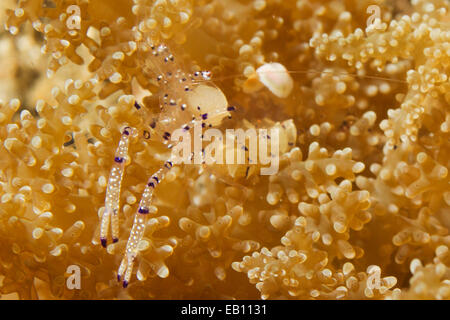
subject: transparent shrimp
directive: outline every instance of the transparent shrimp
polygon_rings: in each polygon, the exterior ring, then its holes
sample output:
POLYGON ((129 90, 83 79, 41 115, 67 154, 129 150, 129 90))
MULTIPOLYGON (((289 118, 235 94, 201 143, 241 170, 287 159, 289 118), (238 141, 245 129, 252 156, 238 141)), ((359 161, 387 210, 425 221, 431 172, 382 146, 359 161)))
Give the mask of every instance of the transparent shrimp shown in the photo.
MULTIPOLYGON (((151 123, 149 129, 153 134, 153 138, 162 142, 170 149, 174 146, 169 143, 174 130, 179 129, 190 132, 196 126, 203 128, 216 126, 220 124, 224 118, 230 117, 230 112, 235 108, 229 106, 223 92, 210 82, 210 73, 206 71, 189 74, 179 69, 174 57, 165 45, 160 45, 156 47, 144 45, 141 49, 146 60, 152 70, 159 70, 155 80, 160 84, 160 112, 147 121, 151 123), (197 78, 209 82, 197 82, 197 78)), ((120 265, 117 276, 119 281, 123 280, 123 287, 127 287, 131 277, 134 263, 138 252, 137 248, 144 235, 146 225, 149 215, 156 212, 151 205, 154 191, 174 165, 175 155, 172 155, 159 170, 150 176, 142 195, 133 223, 123 258, 120 265)), ((111 226, 113 242, 118 242, 119 223, 118 219, 120 192, 126 161, 131 161, 128 152, 131 137, 136 135, 137 129, 127 127, 123 132, 116 152, 107 187, 105 202, 105 210, 102 216, 100 242, 106 248, 109 226, 111 226)), ((142 112, 142 117, 152 117, 149 113, 136 102, 135 107, 142 112)))

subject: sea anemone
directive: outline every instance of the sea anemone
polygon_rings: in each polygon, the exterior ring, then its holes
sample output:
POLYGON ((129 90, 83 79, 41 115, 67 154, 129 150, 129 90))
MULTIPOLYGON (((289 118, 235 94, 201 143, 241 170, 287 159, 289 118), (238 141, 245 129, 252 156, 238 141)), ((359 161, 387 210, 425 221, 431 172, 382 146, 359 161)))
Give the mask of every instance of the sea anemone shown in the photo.
POLYGON ((450 35, 450 3, 445 0, 226 0, 52 0, 2 0, 0 21, 6 30, 0 33, 0 152, 0 299, 450 299, 450 35), (279 169, 271 175, 260 175, 261 163, 170 164, 145 211, 138 205, 142 195, 151 186, 146 180, 171 160, 167 126, 183 125, 186 114, 218 129, 277 129, 279 139, 265 139, 279 151, 279 169), (108 209, 107 190, 113 190, 118 201, 115 240, 101 243, 101 221, 108 209), (134 244, 133 263, 125 286, 117 281, 130 233, 134 244), (147 214, 138 238, 133 238, 135 214, 147 214), (110 189, 112 167, 122 170, 121 184, 110 189), (219 109, 223 111, 214 122, 209 113, 219 109), (128 141, 127 127, 137 131, 128 141), (183 111, 170 112, 172 104, 183 111), (124 142, 127 148, 116 156, 124 142))

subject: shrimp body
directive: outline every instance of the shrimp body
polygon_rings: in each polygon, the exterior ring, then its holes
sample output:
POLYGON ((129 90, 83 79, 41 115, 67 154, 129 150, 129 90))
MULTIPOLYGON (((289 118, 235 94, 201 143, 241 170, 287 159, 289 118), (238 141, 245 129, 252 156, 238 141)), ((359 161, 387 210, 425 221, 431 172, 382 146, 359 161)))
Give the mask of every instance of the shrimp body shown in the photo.
POLYGON ((203 127, 209 127, 219 125, 225 117, 230 115, 227 109, 228 105, 226 98, 222 91, 209 81, 211 74, 207 71, 200 71, 192 73, 187 73, 180 69, 173 55, 165 45, 160 45, 157 47, 150 46, 150 51, 145 58, 144 67, 145 72, 150 69, 152 73, 158 72, 155 78, 160 87, 159 111, 150 124, 157 139, 167 144, 173 131, 182 128, 190 129, 192 124, 196 121, 200 121, 203 127))
MULTIPOLYGON (((149 128, 152 139, 163 142, 169 148, 175 146, 170 143, 173 132, 178 129, 191 132, 197 126, 207 128, 220 125, 223 119, 230 116, 230 111, 235 107, 228 107, 227 99, 220 89, 210 83, 205 83, 204 80, 210 81, 210 73, 206 71, 190 74, 179 69, 174 57, 165 45, 144 47, 143 51, 146 55, 144 71, 151 70, 156 76, 155 80, 159 85, 160 89, 159 110, 153 114, 135 102, 135 107, 140 111, 145 123, 149 123, 149 128), (202 80, 201 84, 198 79, 202 80)), ((128 240, 125 252, 118 271, 118 281, 123 280, 123 287, 127 287, 132 275, 133 265, 138 253, 137 247, 143 237, 149 214, 155 212, 152 202, 153 194, 159 183, 163 181, 167 173, 173 166, 176 155, 172 154, 158 171, 149 177, 138 207, 128 240)), ((121 187, 125 166, 130 158, 128 152, 131 136, 137 136, 137 129, 127 127, 123 131, 115 156, 108 183, 105 201, 105 210, 102 217, 100 240, 101 244, 106 248, 109 225, 111 225, 113 243, 119 240, 119 221, 118 217, 121 187)))

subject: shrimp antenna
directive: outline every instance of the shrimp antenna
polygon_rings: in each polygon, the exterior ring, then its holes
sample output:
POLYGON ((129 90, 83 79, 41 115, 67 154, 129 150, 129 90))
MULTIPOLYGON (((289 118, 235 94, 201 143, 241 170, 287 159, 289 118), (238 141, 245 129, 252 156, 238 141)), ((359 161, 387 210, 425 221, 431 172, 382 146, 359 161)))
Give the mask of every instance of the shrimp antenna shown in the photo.
MULTIPOLYGON (((403 80, 379 76, 365 75, 356 74, 358 73, 339 72, 323 70, 322 71, 318 70, 311 69, 309 70, 295 70, 287 71, 287 73, 292 74, 322 74, 341 75, 345 75, 363 78, 378 80, 382 80, 399 83, 407 84, 407 81, 403 80)), ((241 74, 235 74, 231 75, 218 77, 213 78, 213 80, 205 80, 203 79, 195 80, 195 82, 199 82, 219 81, 223 81, 240 77, 245 77, 241 74)), ((269 72, 273 73, 278 71, 261 71, 264 72, 269 72)), ((278 72, 283 72, 282 70, 278 72)))

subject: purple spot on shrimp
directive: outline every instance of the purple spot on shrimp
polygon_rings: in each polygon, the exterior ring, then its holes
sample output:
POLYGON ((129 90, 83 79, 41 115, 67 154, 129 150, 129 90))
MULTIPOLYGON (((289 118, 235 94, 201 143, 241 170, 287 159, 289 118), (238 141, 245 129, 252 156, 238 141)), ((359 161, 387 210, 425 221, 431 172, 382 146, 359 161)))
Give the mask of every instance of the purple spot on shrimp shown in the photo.
POLYGON ((116 157, 115 156, 114 161, 118 163, 122 163, 124 160, 124 158, 120 157, 116 157))
POLYGON ((128 281, 124 280, 123 283, 123 288, 127 288, 128 286, 128 281))
POLYGON ((105 249, 107 246, 107 239, 103 237, 100 238, 101 244, 105 249))
POLYGON ((120 274, 118 274, 117 277, 118 282, 120 282, 121 278, 120 274))
POLYGON ((138 211, 139 213, 143 214, 147 214, 149 213, 149 209, 145 207, 140 207, 138 211))
POLYGON ((167 161, 165 164, 165 166, 167 169, 171 169, 173 165, 171 161, 167 161))
POLYGON ((113 238, 112 241, 114 243, 116 243, 120 240, 117 238, 113 238))
POLYGON ((227 109, 227 111, 235 111, 236 110, 234 106, 229 106, 227 109))
POLYGON ((141 109, 141 106, 136 102, 135 101, 134 105, 137 110, 141 109))
POLYGON ((203 120, 206 120, 208 118, 208 114, 206 113, 201 115, 203 120))
POLYGON ((153 182, 151 182, 147 185, 150 187, 154 188, 155 186, 153 182))

